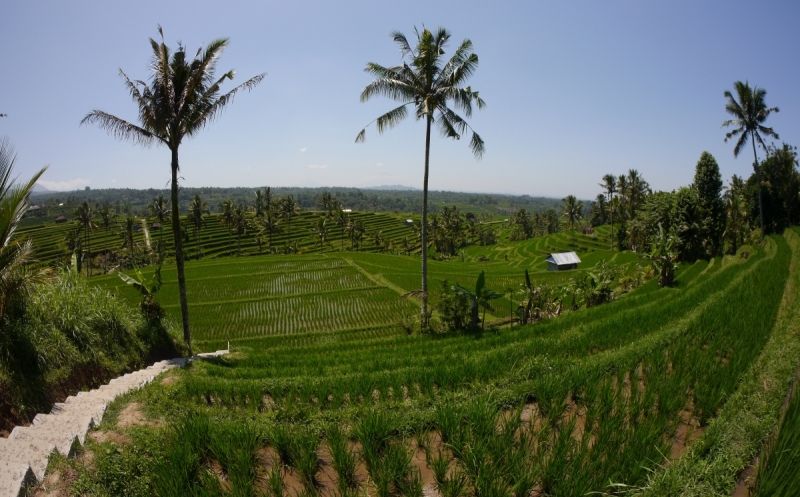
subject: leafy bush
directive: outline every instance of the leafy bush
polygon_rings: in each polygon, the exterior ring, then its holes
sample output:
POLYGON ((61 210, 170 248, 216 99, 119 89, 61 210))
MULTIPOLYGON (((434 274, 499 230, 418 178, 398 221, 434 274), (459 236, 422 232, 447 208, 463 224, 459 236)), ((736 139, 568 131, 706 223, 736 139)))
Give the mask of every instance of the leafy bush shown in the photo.
POLYGON ((444 280, 440 289, 439 297, 436 306, 436 310, 439 314, 442 329, 445 331, 452 331, 465 329, 469 320, 469 314, 470 304, 467 297, 453 290, 452 285, 446 280, 444 280))

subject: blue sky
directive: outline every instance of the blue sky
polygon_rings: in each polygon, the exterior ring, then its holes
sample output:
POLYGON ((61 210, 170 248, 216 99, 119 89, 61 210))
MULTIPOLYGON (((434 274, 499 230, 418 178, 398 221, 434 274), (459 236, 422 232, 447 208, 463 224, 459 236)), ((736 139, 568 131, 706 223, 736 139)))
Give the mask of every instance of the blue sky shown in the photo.
POLYGON ((717 158, 724 177, 751 172, 752 150, 735 160, 720 125, 725 118, 723 92, 740 79, 767 89, 767 104, 781 107, 768 121, 787 143, 800 144, 800 69, 798 65, 800 2, 679 1, 525 2, 347 1, 327 2, 84 2, 8 2, 0 19, 0 39, 4 47, 0 78, 0 134, 10 137, 19 154, 17 170, 24 176, 49 163, 43 183, 50 188, 165 187, 169 180, 169 151, 162 147, 144 148, 117 141, 98 128, 78 125, 83 115, 96 108, 131 120, 137 114, 117 72, 119 67, 135 80, 148 78, 149 40, 161 23, 168 45, 181 41, 192 50, 219 36, 232 39, 217 68, 237 70, 235 84, 264 71, 269 75, 252 93, 241 94, 220 119, 181 147, 181 173, 186 186, 367 186, 398 184, 421 187, 424 152, 424 124, 411 119, 381 136, 369 128, 366 143, 354 144, 355 135, 366 124, 395 104, 385 98, 359 103, 360 90, 371 80, 362 70, 368 60, 388 65, 401 61, 389 34, 397 29, 411 36, 414 26, 447 27, 453 34, 451 47, 466 37, 472 40, 481 65, 470 83, 489 104, 470 121, 486 142, 487 154, 476 162, 465 141, 432 140, 430 185, 433 189, 594 198, 602 175, 637 168, 655 189, 670 190, 691 182, 696 161, 705 149, 717 158))

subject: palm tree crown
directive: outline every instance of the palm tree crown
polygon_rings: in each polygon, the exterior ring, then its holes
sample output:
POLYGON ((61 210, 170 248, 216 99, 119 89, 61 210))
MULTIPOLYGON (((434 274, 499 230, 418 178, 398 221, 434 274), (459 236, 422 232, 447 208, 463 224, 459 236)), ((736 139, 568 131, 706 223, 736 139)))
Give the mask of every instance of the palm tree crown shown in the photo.
POLYGON ((153 55, 150 67, 153 74, 150 85, 140 80, 132 81, 120 68, 120 73, 131 96, 138 107, 140 126, 99 110, 93 110, 84 117, 80 124, 97 124, 117 139, 128 140, 146 146, 156 143, 165 144, 171 151, 171 191, 172 217, 179 291, 184 338, 191 353, 191 342, 182 245, 178 193, 179 148, 184 138, 193 136, 207 125, 213 122, 241 90, 251 90, 263 80, 266 74, 261 74, 250 79, 223 95, 219 93, 224 80, 232 80, 235 72, 230 70, 218 78, 216 74, 216 63, 229 42, 226 38, 214 40, 204 49, 198 49, 193 58, 187 55, 186 48, 180 44, 175 52, 166 46, 160 25, 158 29, 162 39, 160 43, 150 39, 153 55))
POLYGON ((772 112, 779 112, 778 107, 768 108, 765 102, 766 91, 756 86, 751 88, 748 82, 737 81, 733 84, 739 101, 733 95, 730 91, 725 91, 724 95, 727 99, 725 110, 735 118, 723 122, 722 127, 737 126, 733 131, 726 133, 725 142, 738 136, 734 149, 734 157, 737 157, 749 138, 752 144, 754 156, 754 168, 757 176, 759 199, 759 210, 761 234, 764 235, 764 229, 760 171, 756 149, 756 142, 766 150, 766 146, 761 135, 770 136, 779 140, 778 134, 774 130, 762 125, 772 112))
MULTIPOLYGON (((376 78, 362 90, 360 99, 363 103, 376 96, 385 96, 402 104, 379 117, 374 122, 380 134, 398 124, 408 115, 408 108, 412 107, 416 120, 426 120, 426 141, 423 189, 422 230, 422 290, 421 323, 423 328, 427 328, 427 203, 431 125, 435 123, 443 137, 458 139, 467 132, 471 134, 469 145, 476 158, 481 158, 485 151, 484 142, 462 117, 448 106, 448 101, 467 118, 471 117, 473 103, 481 110, 486 104, 470 86, 462 86, 478 68, 478 57, 473 51, 472 42, 467 38, 457 47, 449 61, 444 60, 444 48, 451 36, 446 29, 440 28, 434 33, 427 29, 415 32, 417 37, 416 44, 413 48, 405 35, 396 31, 392 33, 392 37, 399 47, 402 57, 409 59, 401 65, 385 67, 376 63, 369 62, 364 71, 376 78)), ((356 142, 364 142, 366 127, 356 136, 356 142)))

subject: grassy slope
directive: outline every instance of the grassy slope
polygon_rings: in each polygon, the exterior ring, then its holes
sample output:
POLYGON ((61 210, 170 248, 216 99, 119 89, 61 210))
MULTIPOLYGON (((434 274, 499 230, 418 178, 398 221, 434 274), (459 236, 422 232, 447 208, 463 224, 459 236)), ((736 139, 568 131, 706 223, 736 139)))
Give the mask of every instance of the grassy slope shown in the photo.
POLYGON ((736 475, 745 468, 760 450, 764 441, 775 431, 788 386, 795 374, 800 356, 800 238, 796 230, 786 233, 793 252, 790 274, 775 326, 768 343, 743 377, 738 389, 730 398, 721 412, 687 454, 676 463, 653 473, 643 495, 707 496, 711 495, 728 496, 733 488, 736 475))

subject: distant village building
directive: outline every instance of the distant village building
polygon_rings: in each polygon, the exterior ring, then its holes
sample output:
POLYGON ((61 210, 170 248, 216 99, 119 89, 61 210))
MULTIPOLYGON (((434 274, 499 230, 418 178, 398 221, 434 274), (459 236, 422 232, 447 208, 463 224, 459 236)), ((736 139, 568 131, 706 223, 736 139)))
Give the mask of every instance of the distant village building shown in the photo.
POLYGON ((61 215, 55 218, 55 223, 63 223, 67 222, 67 218, 65 215, 61 215))
POLYGON ((583 226, 582 228, 584 236, 585 235, 593 235, 594 233, 594 228, 590 226, 583 226))
POLYGON ((413 224, 413 220, 411 219, 407 219, 404 221, 404 225, 407 226, 412 226, 413 224))
POLYGON ((154 230, 159 230, 162 228, 162 224, 158 222, 156 222, 152 224, 151 229, 154 230))
POLYGON ((581 261, 575 252, 566 252, 562 253, 551 253, 549 257, 545 260, 548 264, 548 271, 557 271, 575 269, 581 261))

